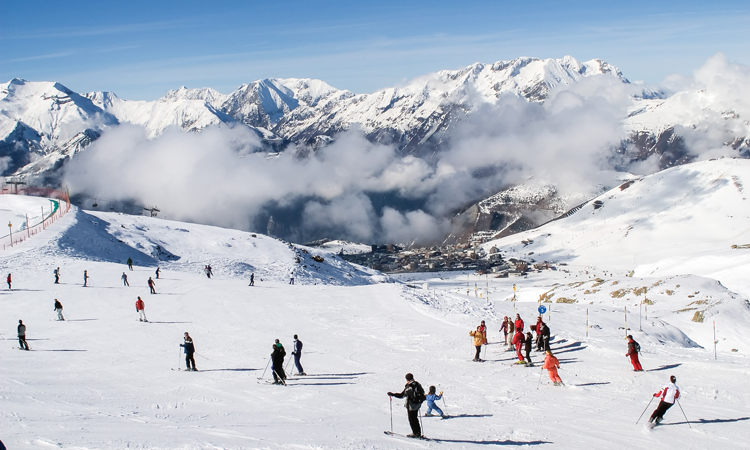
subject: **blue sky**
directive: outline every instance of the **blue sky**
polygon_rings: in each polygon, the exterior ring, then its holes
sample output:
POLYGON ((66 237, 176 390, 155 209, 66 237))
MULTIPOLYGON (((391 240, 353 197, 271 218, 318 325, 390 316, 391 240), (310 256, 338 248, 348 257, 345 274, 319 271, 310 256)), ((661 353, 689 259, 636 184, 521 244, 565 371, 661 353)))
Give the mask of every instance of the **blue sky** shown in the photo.
POLYGON ((524 2, 486 1, 434 1, 324 2, 184 1, 131 0, 127 2, 3 0, 0 18, 0 81, 17 77, 37 81, 58 81, 78 92, 110 90, 127 99, 152 100, 177 87, 212 87, 227 94, 243 83, 266 77, 305 77, 321 79, 336 87, 362 93, 396 85, 416 76, 442 69, 455 69, 476 62, 492 62, 526 56, 558 58, 568 54, 582 61, 599 57, 620 68, 628 79, 656 83, 672 72, 689 75, 715 52, 724 52, 731 60, 750 65, 750 1, 636 1, 620 2, 582 1, 528 1, 524 2))

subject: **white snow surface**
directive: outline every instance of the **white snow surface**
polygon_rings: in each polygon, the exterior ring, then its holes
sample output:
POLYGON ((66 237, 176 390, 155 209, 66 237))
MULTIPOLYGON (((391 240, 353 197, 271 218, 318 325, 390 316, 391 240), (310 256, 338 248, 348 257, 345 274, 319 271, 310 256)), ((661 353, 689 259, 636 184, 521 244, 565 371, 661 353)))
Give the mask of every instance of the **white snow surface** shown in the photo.
MULTIPOLYGON (((405 283, 339 260, 325 250, 295 246, 258 234, 139 216, 72 211, 23 245, 0 254, 0 271, 13 273, 13 291, 1 290, 0 351, 0 438, 7 448, 322 449, 486 448, 490 446, 557 448, 737 448, 750 439, 748 410, 750 395, 740 381, 749 374, 748 293, 732 291, 706 276, 684 275, 626 277, 621 273, 580 265, 523 278, 493 279, 462 273, 404 275, 405 283), (519 312, 529 325, 536 315, 538 296, 553 290, 552 302, 563 295, 594 296, 578 303, 550 303, 547 315, 565 387, 554 387, 538 368, 512 366, 515 357, 497 342, 501 317, 519 312), (426 387, 433 385, 445 393, 445 411, 452 419, 423 418, 424 433, 434 440, 417 441, 387 435, 391 405, 395 432, 409 433, 402 401, 389 402, 387 391, 401 391, 407 371, 426 387), (291 376, 286 387, 269 385, 266 366, 274 338, 280 339, 290 354, 293 333, 304 342, 302 363, 308 376, 291 376), (678 407, 670 409, 662 426, 649 433, 634 421, 672 373, 677 376, 690 429, 678 407), (643 346, 641 360, 647 372, 633 373, 626 357, 624 309, 627 305, 629 330, 643 346), (470 362, 474 350, 468 333, 482 320, 487 320, 490 345, 486 346, 485 363, 470 362), (186 330, 195 339, 197 372, 176 371, 185 364, 179 345, 186 330), (24 319, 32 352, 18 351, 15 332, 18 319, 24 319), (649 285, 648 320, 638 321, 639 296, 634 290, 649 285), (145 299, 148 323, 138 322, 134 306, 137 295, 145 299), (690 322, 690 307, 703 307, 711 318, 703 323, 690 322), (53 299, 61 300, 68 321, 54 321, 53 299), (155 295, 149 294, 145 281, 161 267, 155 295), (718 360, 714 360, 710 320, 717 322, 718 360), (595 277, 604 277, 597 294, 577 293, 582 289, 597 289, 595 277), (630 289, 629 294, 613 298, 608 291, 619 288, 630 289), (216 275, 209 280, 201 270, 210 263, 216 275), (53 268, 61 267, 61 284, 54 284, 53 268), (89 287, 83 287, 83 270, 89 270, 89 287), (124 263, 129 256, 136 262, 132 272, 124 263), (123 271, 129 276, 130 288, 120 282, 123 271), (248 286, 249 273, 255 273, 255 287, 248 286), (514 282, 518 301, 512 303, 514 282), (706 302, 689 306, 696 298, 706 302), (288 284, 293 271, 296 284, 288 284)), ((0 195, 0 209, 22 209, 0 195)), ((728 174, 743 174, 728 161, 720 161, 728 174)), ((622 193, 648 184, 646 177, 622 193)), ((711 173, 691 168, 710 179, 711 173)))

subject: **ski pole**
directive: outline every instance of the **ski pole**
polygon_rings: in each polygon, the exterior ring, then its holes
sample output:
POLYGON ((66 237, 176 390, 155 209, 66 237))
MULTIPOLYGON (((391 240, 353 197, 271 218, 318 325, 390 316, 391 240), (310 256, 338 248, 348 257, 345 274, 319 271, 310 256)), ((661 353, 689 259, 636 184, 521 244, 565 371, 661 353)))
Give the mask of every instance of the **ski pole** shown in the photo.
POLYGON ((423 425, 422 417, 421 412, 421 403, 419 408, 418 413, 420 423, 421 435, 423 436, 425 435, 425 431, 423 425))
POLYGON ((392 396, 389 396, 390 402, 389 404, 390 408, 390 425, 391 433, 393 433, 393 422, 392 403, 392 396))
POLYGON ((182 352, 179 346, 178 349, 178 361, 177 370, 180 370, 180 361, 182 353, 182 352))
POLYGON ((540 371, 540 375, 538 384, 537 389, 538 390, 540 385, 543 372, 544 368, 543 366, 540 371))
POLYGON ((291 357, 287 362, 286 366, 284 370, 285 370, 285 373, 288 372, 288 368, 291 363, 292 359, 291 357))
POLYGON ((258 378, 259 380, 264 379, 265 374, 270 364, 271 360, 270 357, 269 359, 263 373, 261 377, 258 378))
POLYGON ((651 403, 652 402, 654 397, 652 396, 649 402, 644 410, 636 422, 636 425, 639 422, 643 415, 649 407, 651 403))
POLYGON ((447 409, 445 401, 444 396, 442 398, 444 406, 444 411, 443 411, 447 416, 447 409))
POLYGON ((683 413, 684 417, 685 417, 686 421, 690 428, 693 428, 690 425, 690 423, 679 401, 679 399, 676 399, 678 404, 678 405, 683 413))

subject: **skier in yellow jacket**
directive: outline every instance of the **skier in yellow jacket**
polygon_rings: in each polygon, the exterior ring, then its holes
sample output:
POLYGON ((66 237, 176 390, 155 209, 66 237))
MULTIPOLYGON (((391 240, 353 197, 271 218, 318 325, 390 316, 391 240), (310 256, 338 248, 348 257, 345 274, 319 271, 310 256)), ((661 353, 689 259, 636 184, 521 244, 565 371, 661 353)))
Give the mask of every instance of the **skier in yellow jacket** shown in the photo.
POLYGON ((473 343, 476 349, 475 357, 472 361, 479 362, 483 361, 480 358, 481 348, 486 339, 484 334, 481 329, 483 327, 478 326, 476 331, 469 331, 469 335, 473 337, 473 343))

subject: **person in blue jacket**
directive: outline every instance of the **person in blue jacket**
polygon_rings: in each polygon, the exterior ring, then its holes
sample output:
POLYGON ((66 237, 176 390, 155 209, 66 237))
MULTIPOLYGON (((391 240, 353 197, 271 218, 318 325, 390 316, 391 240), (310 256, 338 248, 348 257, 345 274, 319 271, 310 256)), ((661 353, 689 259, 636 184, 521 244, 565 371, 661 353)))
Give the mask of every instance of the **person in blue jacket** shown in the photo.
POLYGON ((179 346, 184 348, 187 371, 196 371, 194 356, 195 350, 194 346, 193 341, 188 332, 184 332, 184 343, 179 346))
POLYGON ((432 410, 435 410, 441 417, 445 416, 442 410, 437 406, 435 402, 442 399, 442 391, 440 394, 436 394, 436 386, 429 386, 429 392, 426 396, 427 406, 427 411, 426 416, 432 416, 432 410))

